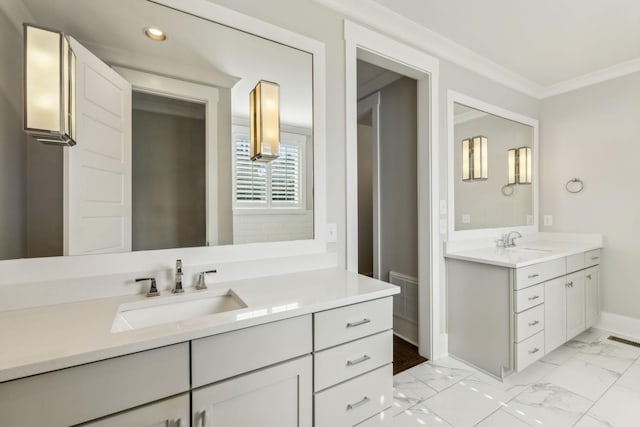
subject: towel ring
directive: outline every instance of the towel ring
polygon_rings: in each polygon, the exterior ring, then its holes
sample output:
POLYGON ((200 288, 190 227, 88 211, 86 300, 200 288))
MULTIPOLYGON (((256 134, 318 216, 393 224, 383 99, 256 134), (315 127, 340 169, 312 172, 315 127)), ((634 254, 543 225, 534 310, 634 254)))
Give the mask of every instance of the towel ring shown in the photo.
POLYGON ((502 186, 501 191, 503 195, 508 197, 513 195, 515 192, 515 185, 511 185, 507 184, 502 186))
POLYGON ((581 180, 577 178, 573 178, 566 183, 565 188, 567 192, 572 193, 577 193, 581 192, 584 188, 584 182, 581 180))

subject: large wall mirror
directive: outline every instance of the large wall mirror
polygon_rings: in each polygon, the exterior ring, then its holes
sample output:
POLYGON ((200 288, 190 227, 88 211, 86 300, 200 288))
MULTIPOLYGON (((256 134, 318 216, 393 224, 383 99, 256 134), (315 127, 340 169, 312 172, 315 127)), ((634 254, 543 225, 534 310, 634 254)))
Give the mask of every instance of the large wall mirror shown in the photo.
POLYGON ((4 0, 0 6, 0 160, 0 259, 90 254, 314 239, 314 150, 314 54, 167 6, 183 7, 180 2, 136 0, 4 0), (69 147, 45 145, 23 132, 23 21, 68 35, 77 58, 76 100, 77 145, 69 147), (252 162, 249 153, 250 93, 260 80, 279 84, 279 158, 269 162, 252 162), (162 29, 164 37, 146 33, 150 28, 162 29))
POLYGON ((495 234, 501 230, 537 231, 537 153, 538 121, 454 92, 449 92, 449 204, 450 208, 449 223, 450 239, 471 238, 495 234))

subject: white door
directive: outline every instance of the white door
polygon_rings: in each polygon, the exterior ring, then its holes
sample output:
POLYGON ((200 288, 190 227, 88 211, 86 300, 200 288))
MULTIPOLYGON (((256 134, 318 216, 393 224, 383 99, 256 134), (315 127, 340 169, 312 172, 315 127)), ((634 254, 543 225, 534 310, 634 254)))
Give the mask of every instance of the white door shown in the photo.
POLYGON ((203 427, 228 426, 239 427, 312 427, 312 367, 311 356, 306 356, 295 360, 277 365, 198 389, 192 393, 192 426, 203 427))
POLYGON ((585 330, 585 292, 584 273, 581 271, 566 276, 566 329, 566 339, 569 340, 585 330))
POLYGON ((545 318, 544 324, 545 328, 544 332, 545 336, 545 351, 548 353, 566 342, 566 292, 565 288, 566 284, 564 278, 558 278, 544 283, 545 300, 544 304, 545 318))
POLYGON ((586 322, 585 327, 588 328, 594 326, 598 321, 600 317, 600 266, 595 266, 584 270, 585 288, 585 314, 586 322))
POLYGON ((70 38, 71 46, 76 55, 76 109, 77 145, 64 149, 64 255, 71 255, 119 252, 131 251, 132 179, 131 164, 131 86, 128 82, 75 40, 70 38))

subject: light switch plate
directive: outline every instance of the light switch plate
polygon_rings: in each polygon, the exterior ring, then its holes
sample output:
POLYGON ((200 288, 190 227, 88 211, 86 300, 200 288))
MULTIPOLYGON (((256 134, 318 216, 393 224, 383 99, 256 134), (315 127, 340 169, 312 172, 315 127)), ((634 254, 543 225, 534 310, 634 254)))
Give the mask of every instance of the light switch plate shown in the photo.
POLYGON ((526 221, 527 225, 533 225, 533 215, 527 215, 526 217, 526 221))
POLYGON ((333 243, 337 242, 337 224, 335 223, 328 223, 326 228, 327 232, 327 242, 329 243, 333 243))
POLYGON ((445 219, 440 219, 439 226, 440 235, 441 234, 446 234, 447 232, 447 220, 445 219))
POLYGON ((446 215, 448 206, 447 205, 447 200, 440 200, 440 206, 439 211, 440 209, 440 215, 446 215))
POLYGON ((544 226, 552 226, 553 224, 553 219, 552 215, 544 215, 543 220, 544 226))

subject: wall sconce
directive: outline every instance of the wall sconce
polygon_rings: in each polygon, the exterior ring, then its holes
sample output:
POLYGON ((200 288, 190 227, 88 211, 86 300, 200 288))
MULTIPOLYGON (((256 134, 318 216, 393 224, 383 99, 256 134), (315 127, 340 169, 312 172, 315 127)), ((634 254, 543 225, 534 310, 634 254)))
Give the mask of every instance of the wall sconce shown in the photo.
POLYGON ((69 41, 62 33, 44 29, 24 24, 24 87, 25 105, 24 130, 36 139, 44 143, 71 146, 76 144, 75 101, 75 91, 76 57, 70 46, 69 41))
POLYGON ((532 151, 530 147, 518 147, 520 148, 508 149, 508 185, 519 184, 532 184, 532 151))
POLYGON ((260 80, 250 94, 250 156, 253 161, 269 162, 279 157, 280 120, 279 111, 279 84, 262 80, 260 80))
POLYGON ((462 181, 484 180, 488 179, 488 138, 480 135, 475 137, 462 140, 462 181))

